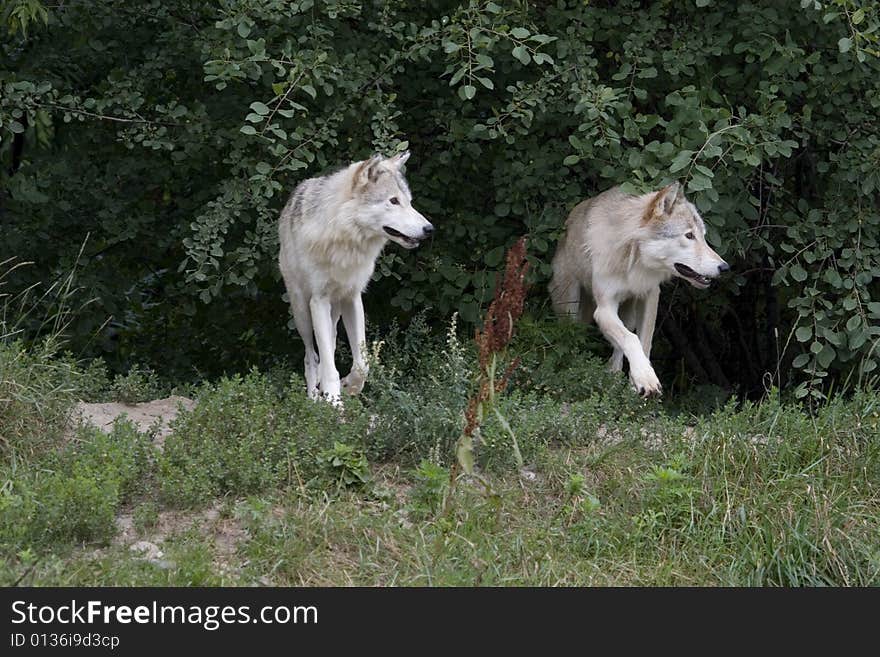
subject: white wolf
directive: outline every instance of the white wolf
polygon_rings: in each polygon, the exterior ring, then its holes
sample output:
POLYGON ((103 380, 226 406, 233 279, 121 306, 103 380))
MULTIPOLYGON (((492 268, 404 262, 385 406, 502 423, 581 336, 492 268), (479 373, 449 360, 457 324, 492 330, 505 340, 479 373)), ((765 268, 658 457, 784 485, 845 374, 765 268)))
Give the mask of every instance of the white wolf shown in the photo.
POLYGON ((309 396, 317 399, 321 394, 338 404, 342 387, 352 394, 358 394, 364 385, 368 368, 365 356, 365 319, 361 296, 374 271, 376 259, 389 239, 408 249, 413 248, 435 231, 432 224, 412 206, 412 196, 401 169, 410 155, 406 152, 387 159, 378 154, 367 160, 356 162, 333 174, 306 180, 298 185, 282 211, 279 222, 279 263, 289 298, 296 327, 305 345, 305 377, 309 396), (341 315, 353 356, 352 371, 341 381, 334 360, 336 328, 341 315))
POLYGON ((704 223, 694 205, 687 200, 679 184, 674 183, 657 192, 632 197, 616 187, 575 206, 566 222, 566 231, 559 243, 552 265, 551 295, 555 312, 589 323, 593 318, 614 349, 609 365, 611 371, 621 371, 625 355, 629 364, 630 380, 637 391, 645 396, 662 393, 661 385, 649 360, 661 284, 674 276, 679 276, 698 288, 707 288, 713 278, 730 269, 729 265, 706 243, 704 223))

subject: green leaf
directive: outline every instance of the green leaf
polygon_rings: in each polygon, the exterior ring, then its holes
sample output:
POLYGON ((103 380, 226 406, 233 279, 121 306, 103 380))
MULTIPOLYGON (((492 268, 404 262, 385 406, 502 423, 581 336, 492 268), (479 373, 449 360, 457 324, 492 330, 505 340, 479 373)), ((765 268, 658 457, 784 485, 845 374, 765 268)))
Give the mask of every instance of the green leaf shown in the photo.
POLYGON ((544 34, 534 34, 528 39, 543 45, 556 41, 558 37, 551 36, 544 34))
POLYGON ((516 46, 512 51, 512 55, 519 61, 524 65, 528 65, 531 61, 531 57, 528 52, 526 48, 522 46, 516 46))
POLYGON ((255 135, 256 133, 256 129, 251 125, 245 125, 241 127, 240 132, 247 135, 255 135))
POLYGON ((862 323, 862 318, 858 315, 853 315, 846 323, 846 329, 849 331, 853 331, 859 327, 860 327, 862 323))
POLYGON ((798 282, 803 282, 807 277, 807 272, 801 265, 796 263, 789 270, 793 279, 798 282))
POLYGON ((567 166, 571 166, 576 164, 580 161, 580 157, 577 155, 570 155, 565 157, 563 161, 563 165, 567 166))
POLYGON ((265 175, 271 173, 272 167, 268 163, 260 161, 262 162, 257 163, 255 167, 258 173, 265 175))
POLYGON ((261 102, 257 101, 251 103, 250 108, 255 112, 260 115, 265 115, 269 114, 270 110, 268 106, 261 102))
POLYGON ((817 355, 817 361, 823 369, 827 369, 835 359, 836 355, 835 349, 829 344, 825 344, 821 350, 817 355))
POLYGON ((481 66, 485 68, 494 68, 494 61, 491 57, 487 55, 482 53, 478 53, 475 58, 477 63, 481 66))
POLYGON ((468 100, 473 99, 476 93, 476 87, 469 85, 464 85, 459 88, 458 93, 460 97, 464 100, 468 100))
POLYGON ((505 250, 503 246, 499 246, 492 249, 485 254, 484 259, 485 264, 489 267, 497 267, 503 259, 505 250))
POLYGON ((807 342, 812 336, 812 326, 802 326, 797 329, 795 333, 796 339, 800 342, 807 342))
POLYGON ((516 27, 511 30, 511 34, 514 38, 521 39, 526 39, 531 35, 530 31, 524 28, 520 27, 516 27))
POLYGON ((669 168, 671 173, 684 169, 691 161, 694 152, 690 150, 683 150, 673 160, 669 168))
POLYGON ((852 39, 845 37, 838 40, 838 47, 840 52, 844 53, 848 52, 851 48, 853 44, 852 39))
POLYGON ((710 178, 701 173, 694 173, 689 182, 687 187, 688 191, 697 192, 707 190, 712 188, 712 182, 710 178))

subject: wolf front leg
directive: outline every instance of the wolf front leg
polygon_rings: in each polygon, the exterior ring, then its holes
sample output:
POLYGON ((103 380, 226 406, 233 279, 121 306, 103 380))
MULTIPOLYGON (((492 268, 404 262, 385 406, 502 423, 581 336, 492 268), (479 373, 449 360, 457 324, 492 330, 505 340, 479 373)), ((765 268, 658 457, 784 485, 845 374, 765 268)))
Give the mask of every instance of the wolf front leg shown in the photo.
POLYGON ((340 380, 338 371, 335 365, 335 347, 332 305, 329 299, 325 297, 312 297, 309 302, 311 313, 311 318, 319 356, 319 379, 322 393, 328 400, 337 405, 340 403, 340 380))
POLYGON ((360 393, 363 388, 368 372, 368 365, 366 357, 365 315, 361 296, 358 294, 342 303, 342 317, 352 354, 353 362, 351 371, 342 381, 342 386, 349 394, 356 395, 360 393))
MULTIPOLYGON (((641 311, 641 300, 637 298, 631 298, 620 304, 617 310, 617 313, 626 328, 631 331, 636 330, 641 311)), ((608 363, 608 369, 612 372, 618 372, 622 370, 624 354, 622 350, 614 345, 613 353, 608 363)))
POLYGON ((616 350, 621 350, 629 362, 630 378, 633 385, 638 392, 645 396, 662 393, 662 388, 638 337, 626 328, 618 315, 618 304, 603 300, 597 302, 597 307, 594 313, 594 319, 602 332, 616 350))

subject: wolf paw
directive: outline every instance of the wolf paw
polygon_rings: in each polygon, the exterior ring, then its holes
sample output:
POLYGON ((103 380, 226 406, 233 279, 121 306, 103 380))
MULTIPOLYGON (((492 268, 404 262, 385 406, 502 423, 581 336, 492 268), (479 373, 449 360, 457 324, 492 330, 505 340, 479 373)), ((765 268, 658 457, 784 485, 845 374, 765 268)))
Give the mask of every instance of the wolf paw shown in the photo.
POLYGON ((658 396, 662 395, 662 387, 658 378, 652 367, 649 365, 645 368, 631 368, 630 375, 630 380, 633 387, 641 396, 645 397, 658 396))
POLYGON ((364 386, 366 378, 365 373, 359 370, 353 369, 347 376, 342 379, 341 384, 343 390, 348 394, 354 396, 359 394, 362 390, 364 386))
POLYGON ((327 377, 329 382, 322 381, 318 383, 318 399, 322 399, 329 402, 336 407, 342 407, 341 392, 341 383, 338 375, 335 377, 327 377))

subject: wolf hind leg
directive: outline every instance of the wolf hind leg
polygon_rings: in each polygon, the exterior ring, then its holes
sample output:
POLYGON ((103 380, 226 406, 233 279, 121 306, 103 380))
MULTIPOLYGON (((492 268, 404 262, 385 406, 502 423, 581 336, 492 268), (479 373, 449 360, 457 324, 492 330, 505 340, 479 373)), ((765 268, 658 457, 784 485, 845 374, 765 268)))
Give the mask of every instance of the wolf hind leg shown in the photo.
POLYGON ((351 371, 342 381, 342 386, 349 394, 356 395, 360 393, 365 383, 368 371, 368 364, 366 358, 365 316, 361 296, 358 294, 342 303, 342 318, 351 350, 353 359, 351 371))
POLYGON ((308 397, 312 399, 318 399, 320 395, 319 364, 320 360, 315 347, 310 307, 308 302, 299 295, 289 290, 288 295, 290 299, 294 322, 305 348, 304 369, 308 397))
POLYGON ((579 282, 572 277, 561 275, 554 275, 550 283, 549 288, 552 303, 554 310, 559 316, 574 319, 581 319, 580 307, 582 295, 582 291, 579 282))

